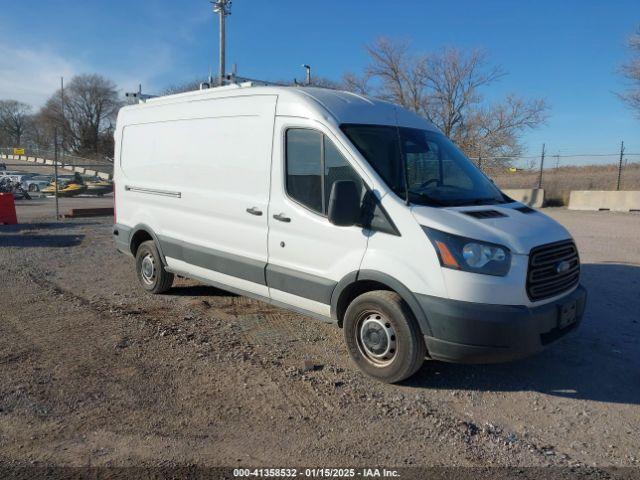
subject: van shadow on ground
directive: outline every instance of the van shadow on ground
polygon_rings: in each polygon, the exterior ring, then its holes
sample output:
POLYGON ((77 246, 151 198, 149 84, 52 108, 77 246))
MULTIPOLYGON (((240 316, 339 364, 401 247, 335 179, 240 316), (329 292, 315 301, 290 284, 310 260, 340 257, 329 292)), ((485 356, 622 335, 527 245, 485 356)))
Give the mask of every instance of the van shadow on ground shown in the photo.
POLYGON ((613 264, 583 264, 582 269, 582 282, 589 292, 586 314, 579 328, 534 357, 506 364, 486 365, 458 365, 439 362, 427 362, 418 374, 406 382, 407 386, 426 389, 455 389, 485 391, 534 391, 564 397, 617 403, 640 404, 640 274, 640 265, 613 264))

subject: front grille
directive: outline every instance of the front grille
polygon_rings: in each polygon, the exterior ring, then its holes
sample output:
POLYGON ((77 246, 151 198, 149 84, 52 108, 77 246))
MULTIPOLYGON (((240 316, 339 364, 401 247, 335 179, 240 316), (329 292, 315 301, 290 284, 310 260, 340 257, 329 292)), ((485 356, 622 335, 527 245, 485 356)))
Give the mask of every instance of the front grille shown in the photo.
POLYGON ((573 241, 569 240, 540 246, 532 249, 529 256, 529 264, 527 280, 527 293, 531 301, 535 301, 555 296, 574 287, 579 282, 580 270, 580 263, 577 249, 573 241), (568 268, 564 271, 559 272, 558 267, 561 262, 568 262, 568 268))

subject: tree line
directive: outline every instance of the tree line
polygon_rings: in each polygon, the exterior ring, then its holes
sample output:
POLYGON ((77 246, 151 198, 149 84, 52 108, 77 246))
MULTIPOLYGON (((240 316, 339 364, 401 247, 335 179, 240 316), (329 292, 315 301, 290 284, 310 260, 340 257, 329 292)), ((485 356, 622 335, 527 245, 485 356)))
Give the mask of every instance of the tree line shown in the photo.
MULTIPOLYGON (((549 115, 550 107, 543 98, 525 98, 513 93, 498 101, 488 102, 484 94, 487 88, 506 77, 504 68, 492 64, 483 50, 466 50, 447 48, 436 52, 413 54, 407 42, 384 38, 379 38, 365 47, 369 62, 361 73, 348 72, 339 80, 317 77, 312 78, 312 85, 349 91, 386 100, 403 106, 426 118, 461 147, 467 155, 474 157, 519 156, 523 151, 522 138, 525 132, 543 125, 549 115)), ((0 100, 0 146, 52 147, 57 132, 59 144, 64 151, 84 156, 113 156, 113 133, 117 112, 124 103, 113 81, 96 74, 85 74, 74 77, 64 90, 54 92, 42 108, 34 113, 31 106, 15 100, 0 100)), ((617 95, 640 115, 640 28, 628 39, 632 58, 619 69, 629 83, 628 89, 617 95)), ((170 94, 199 89, 200 79, 167 87, 161 94, 170 94)), ((278 83, 291 85, 298 82, 282 81, 278 83)))
POLYGON ((0 100, 0 146, 52 149, 56 134, 59 147, 65 152, 90 157, 113 156, 113 134, 118 110, 124 104, 114 82, 98 74, 81 74, 73 77, 65 88, 58 89, 38 111, 34 112, 30 105, 16 100, 0 100))

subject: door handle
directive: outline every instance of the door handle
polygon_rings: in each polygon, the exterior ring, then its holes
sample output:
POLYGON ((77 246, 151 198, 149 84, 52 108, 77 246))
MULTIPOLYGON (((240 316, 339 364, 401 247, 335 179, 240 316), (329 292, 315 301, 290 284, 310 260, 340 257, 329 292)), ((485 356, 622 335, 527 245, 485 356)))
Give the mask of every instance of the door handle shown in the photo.
POLYGON ((263 212, 259 209, 256 207, 246 208, 246 212, 252 215, 258 216, 262 216, 263 212))
POLYGON ((287 223, 291 222, 291 218, 287 217, 284 213, 279 213, 281 214, 275 214, 274 213, 273 218, 279 221, 287 223))

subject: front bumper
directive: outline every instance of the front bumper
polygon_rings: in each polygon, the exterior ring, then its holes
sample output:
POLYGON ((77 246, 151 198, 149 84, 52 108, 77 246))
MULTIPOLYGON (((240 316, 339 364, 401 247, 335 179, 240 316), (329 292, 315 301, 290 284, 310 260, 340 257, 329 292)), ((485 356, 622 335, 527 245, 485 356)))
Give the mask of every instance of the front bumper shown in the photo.
POLYGON ((427 317, 431 331, 431 335, 425 335, 425 342, 430 357, 437 360, 459 363, 493 363, 509 361, 533 355, 577 327, 581 321, 585 310, 587 294, 586 289, 580 285, 574 291, 559 300, 537 307, 498 305, 465 302, 422 295, 416 295, 427 317), (560 307, 576 301, 576 317, 575 322, 563 328, 559 328, 560 307))

